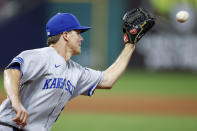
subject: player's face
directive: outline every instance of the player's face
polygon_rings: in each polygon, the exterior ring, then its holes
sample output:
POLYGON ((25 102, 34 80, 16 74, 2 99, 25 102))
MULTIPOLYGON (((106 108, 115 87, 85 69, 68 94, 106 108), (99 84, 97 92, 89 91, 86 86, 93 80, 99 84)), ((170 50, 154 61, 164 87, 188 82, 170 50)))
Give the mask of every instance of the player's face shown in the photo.
POLYGON ((73 55, 77 55, 81 53, 81 44, 83 40, 82 36, 81 35, 79 30, 73 30, 69 32, 68 33, 68 46, 71 50, 73 55))

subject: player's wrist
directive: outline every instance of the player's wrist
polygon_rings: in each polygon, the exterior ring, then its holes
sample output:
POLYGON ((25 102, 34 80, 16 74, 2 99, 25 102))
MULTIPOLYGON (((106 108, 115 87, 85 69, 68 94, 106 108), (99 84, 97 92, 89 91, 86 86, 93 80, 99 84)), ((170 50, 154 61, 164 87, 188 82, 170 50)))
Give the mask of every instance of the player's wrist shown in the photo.
POLYGON ((134 48, 135 50, 135 44, 129 43, 125 43, 125 47, 134 48))
POLYGON ((14 99, 16 100, 11 100, 12 107, 18 107, 22 105, 23 104, 19 101, 21 100, 18 100, 14 99))

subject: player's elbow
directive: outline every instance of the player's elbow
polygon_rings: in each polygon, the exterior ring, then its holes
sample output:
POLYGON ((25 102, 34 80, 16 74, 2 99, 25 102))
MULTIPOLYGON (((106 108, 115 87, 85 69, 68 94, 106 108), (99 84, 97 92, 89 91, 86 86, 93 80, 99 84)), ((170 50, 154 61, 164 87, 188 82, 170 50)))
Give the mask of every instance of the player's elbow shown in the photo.
POLYGON ((113 86, 102 82, 102 83, 97 86, 97 89, 112 89, 113 86))
POLYGON ((106 88, 108 89, 112 89, 112 88, 115 83, 115 82, 109 80, 106 84, 106 88))
POLYGON ((112 89, 113 86, 108 86, 107 89, 112 89))
POLYGON ((112 89, 113 85, 107 85, 103 88, 108 89, 112 89))
POLYGON ((112 75, 112 73, 107 70, 105 71, 104 72, 104 78, 101 84, 100 85, 101 88, 104 89, 112 89, 112 88, 116 81, 115 77, 112 75))
POLYGON ((111 79, 108 79, 105 77, 101 84, 98 86, 102 89, 112 89, 112 88, 114 84, 113 80, 112 82, 111 79))

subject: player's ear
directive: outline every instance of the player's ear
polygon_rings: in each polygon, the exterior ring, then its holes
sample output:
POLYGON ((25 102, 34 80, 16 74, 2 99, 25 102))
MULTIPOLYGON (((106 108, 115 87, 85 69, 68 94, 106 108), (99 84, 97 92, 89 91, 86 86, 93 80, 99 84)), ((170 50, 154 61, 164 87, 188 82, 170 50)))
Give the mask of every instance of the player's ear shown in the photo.
POLYGON ((67 41, 68 41, 68 32, 63 32, 62 35, 63 39, 67 41))

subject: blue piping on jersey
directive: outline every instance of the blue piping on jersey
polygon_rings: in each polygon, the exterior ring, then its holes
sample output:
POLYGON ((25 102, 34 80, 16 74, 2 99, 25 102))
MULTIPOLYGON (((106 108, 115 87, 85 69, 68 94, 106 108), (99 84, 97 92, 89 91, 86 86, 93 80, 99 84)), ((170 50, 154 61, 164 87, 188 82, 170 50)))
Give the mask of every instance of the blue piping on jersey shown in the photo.
POLYGON ((23 58, 19 57, 14 58, 17 59, 20 61, 22 62, 20 63, 24 63, 24 62, 23 58))
POLYGON ((91 86, 90 90, 88 92, 88 96, 92 96, 95 88, 96 88, 96 84, 92 85, 94 86, 91 86))
POLYGON ((15 63, 16 62, 20 64, 21 65, 24 63, 17 59, 13 60, 12 63, 15 63))

